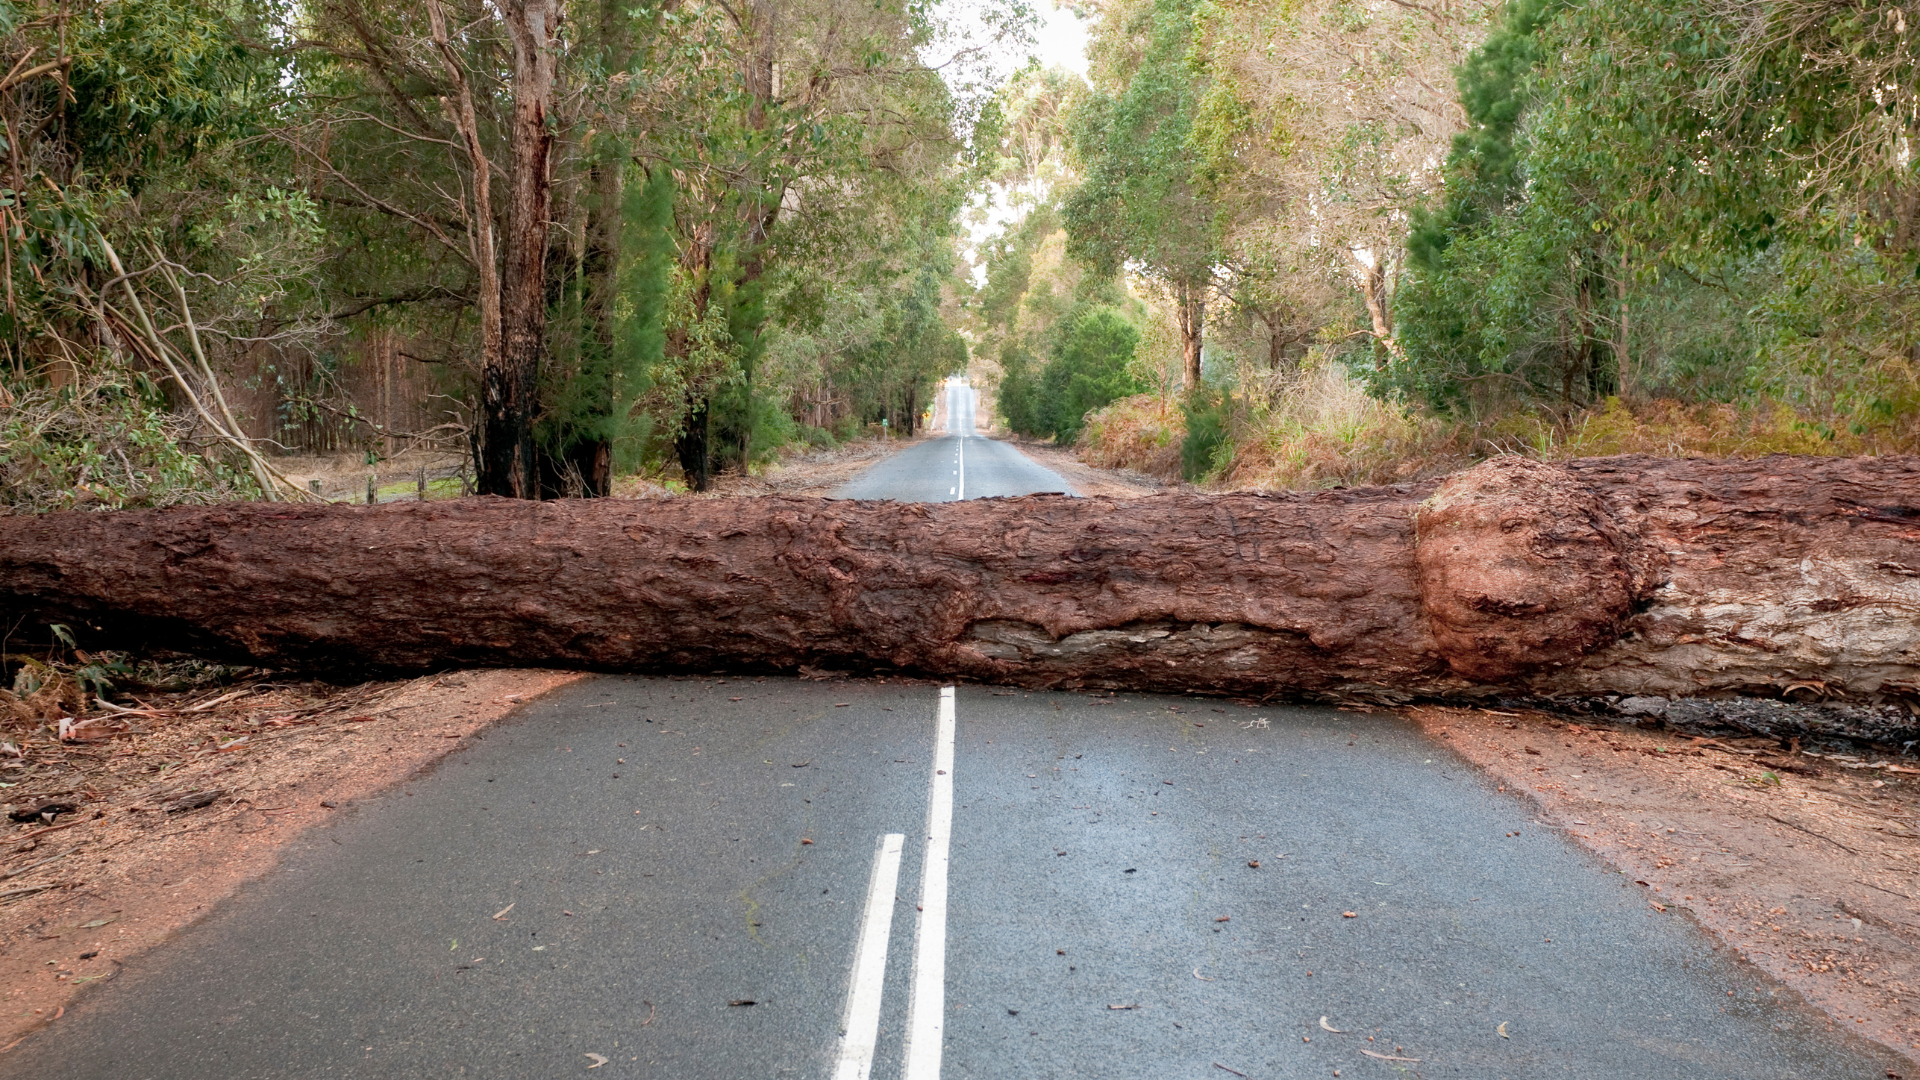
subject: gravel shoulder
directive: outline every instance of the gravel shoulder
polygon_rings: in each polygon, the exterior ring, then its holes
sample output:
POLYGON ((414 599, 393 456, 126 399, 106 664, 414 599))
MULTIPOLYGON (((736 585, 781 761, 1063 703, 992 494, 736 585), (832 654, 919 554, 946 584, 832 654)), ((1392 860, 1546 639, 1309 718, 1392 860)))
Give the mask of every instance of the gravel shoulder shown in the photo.
POLYGON ((1013 446, 1029 459, 1065 477, 1079 495, 1121 498, 1143 497, 1179 487, 1136 472, 1097 468, 1086 464, 1069 448, 1014 438, 1006 438, 1001 440, 1013 446))

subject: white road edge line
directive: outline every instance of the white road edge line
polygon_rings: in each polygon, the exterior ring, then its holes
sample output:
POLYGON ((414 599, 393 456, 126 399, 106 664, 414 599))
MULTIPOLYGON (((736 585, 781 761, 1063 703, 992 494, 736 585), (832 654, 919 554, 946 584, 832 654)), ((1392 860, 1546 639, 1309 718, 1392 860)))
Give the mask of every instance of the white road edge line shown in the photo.
POLYGON ((905 1065, 901 1080, 939 1080, 944 1042, 944 1000, 948 875, 952 815, 955 718, 955 687, 942 687, 939 707, 920 909, 905 1047, 905 1065))
POLYGON ((895 905, 904 834, 884 834, 878 842, 871 881, 859 939, 855 950, 851 984, 833 1080, 868 1080, 874 1060, 892 918, 895 905))

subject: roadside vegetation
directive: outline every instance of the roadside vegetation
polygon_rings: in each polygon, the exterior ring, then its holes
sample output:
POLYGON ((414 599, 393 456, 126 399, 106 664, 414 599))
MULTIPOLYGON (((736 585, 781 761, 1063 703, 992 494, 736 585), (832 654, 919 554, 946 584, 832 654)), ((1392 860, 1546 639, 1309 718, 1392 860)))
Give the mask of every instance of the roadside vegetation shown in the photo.
POLYGON ((965 346, 949 317, 963 288, 956 213, 973 175, 965 135, 987 92, 964 77, 982 46, 1025 25, 1017 16, 968 38, 919 5, 645 3, 620 6, 335 0, 290 6, 263 0, 0 0, 0 114, 8 132, 0 148, 0 503, 15 511, 144 506, 189 500, 314 497, 281 468, 289 455, 338 455, 369 467, 429 446, 468 461, 469 489, 524 496, 608 494, 616 475, 655 475, 695 489, 794 446, 917 430, 938 377, 965 368, 965 346), (923 50, 958 57, 941 74, 920 58, 923 50))
POLYGON ((1390 482, 1451 471, 1487 456, 1870 454, 1919 450, 1920 185, 1912 149, 1920 108, 1905 7, 1835 10, 1799 1, 1672 0, 1632 7, 1539 0, 1442 6, 1122 0, 1098 8, 1087 84, 1044 73, 1010 89, 1001 181, 1026 213, 987 254, 986 283, 972 308, 981 362, 1015 433, 1075 442, 1088 462, 1221 487, 1299 487, 1390 482), (1030 409, 1082 309, 1105 306, 1134 321, 1140 337, 1111 401, 1070 426, 1030 409))
POLYGON ((334 498, 366 475, 313 489, 316 474, 377 473, 376 493, 403 496, 424 453, 437 462, 427 490, 549 497, 711 488, 720 474, 747 476, 782 454, 918 433, 942 376, 968 370, 1012 433, 1078 448, 1090 461, 1220 487, 1377 483, 1443 472, 1494 454, 1861 454, 1920 450, 1920 185, 1913 152, 1920 102, 1906 5, 1833 8, 1812 0, 1667 0, 1635 7, 1555 0, 1424 5, 1340 0, 1106 0, 1088 5, 1089 72, 991 63, 1024 50, 1034 13, 1009 0, 964 32, 944 6, 824 3, 579 5, 339 0, 290 7, 265 0, 0 0, 0 225, 0 502, 10 513, 246 498, 334 498))

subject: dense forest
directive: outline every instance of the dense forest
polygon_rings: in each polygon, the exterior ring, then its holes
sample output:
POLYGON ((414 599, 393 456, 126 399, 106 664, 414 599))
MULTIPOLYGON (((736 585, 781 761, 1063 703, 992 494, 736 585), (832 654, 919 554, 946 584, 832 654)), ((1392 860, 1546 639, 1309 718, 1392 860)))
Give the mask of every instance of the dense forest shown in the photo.
POLYGON ((1795 0, 1666 0, 1630 5, 1552 0, 1262 4, 1235 0, 1112 0, 1093 8, 1089 80, 1031 74, 1002 92, 1007 128, 998 180, 1027 201, 1026 216, 985 251, 986 280, 972 307, 981 357, 999 368, 1005 417, 1018 431, 1078 440, 1089 458, 1230 486, 1299 486, 1386 481, 1442 471, 1500 451, 1554 457, 1629 451, 1712 454, 1909 452, 1919 447, 1920 275, 1920 73, 1915 70, 1915 5, 1795 0), (1097 374, 1088 372, 1089 313, 1108 313, 1136 327, 1137 347, 1111 333, 1097 374), (1063 386, 1071 401, 1113 401, 1090 416, 1060 414, 1063 386))
POLYGON ((988 59, 1024 56, 1038 19, 1019 1, 955 11, 919 2, 384 0, 0 0, 0 282, 0 503, 19 511, 316 495, 287 466, 293 456, 334 454, 373 464, 427 445, 450 453, 466 490, 528 498, 607 495, 634 475, 695 491, 790 448, 917 433, 941 376, 970 371, 1012 433, 1078 444, 1089 459, 1222 486, 1314 486, 1430 475, 1494 453, 1871 453, 1920 448, 1920 190, 1916 5, 1798 0, 1660 0, 1647 4, 1458 0, 1095 0, 1075 5, 1088 28, 1087 73, 988 59))

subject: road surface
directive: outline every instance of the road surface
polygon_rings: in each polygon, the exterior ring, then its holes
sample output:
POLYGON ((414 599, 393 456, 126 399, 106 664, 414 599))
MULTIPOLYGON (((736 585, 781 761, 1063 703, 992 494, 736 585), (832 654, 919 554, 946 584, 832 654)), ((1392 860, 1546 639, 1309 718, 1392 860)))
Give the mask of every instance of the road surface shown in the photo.
POLYGON ((976 391, 958 379, 945 384, 944 437, 921 440, 888 458, 836 491, 837 497, 932 502, 1044 492, 1076 493, 1060 475, 1035 463, 1008 443, 977 436, 975 429, 976 391))
MULTIPOLYGON (((292 847, 279 867, 174 941, 133 963, 53 1026, 0 1058, 0 1077, 39 1080, 212 1080, 261 1077, 646 1077, 674 1080, 1033 1078, 1810 1078, 1909 1075, 1911 1063, 1835 1027, 1535 818, 1529 808, 1397 718, 1319 708, 1266 708, 1191 697, 1018 692, 899 679, 824 680, 711 675, 590 679, 529 705, 402 788, 349 808, 292 847)), ((965 454, 968 497, 993 442, 968 435, 970 396, 955 386, 952 437, 922 442, 879 468, 920 453, 919 472, 848 485, 871 496, 932 497, 965 454)))

